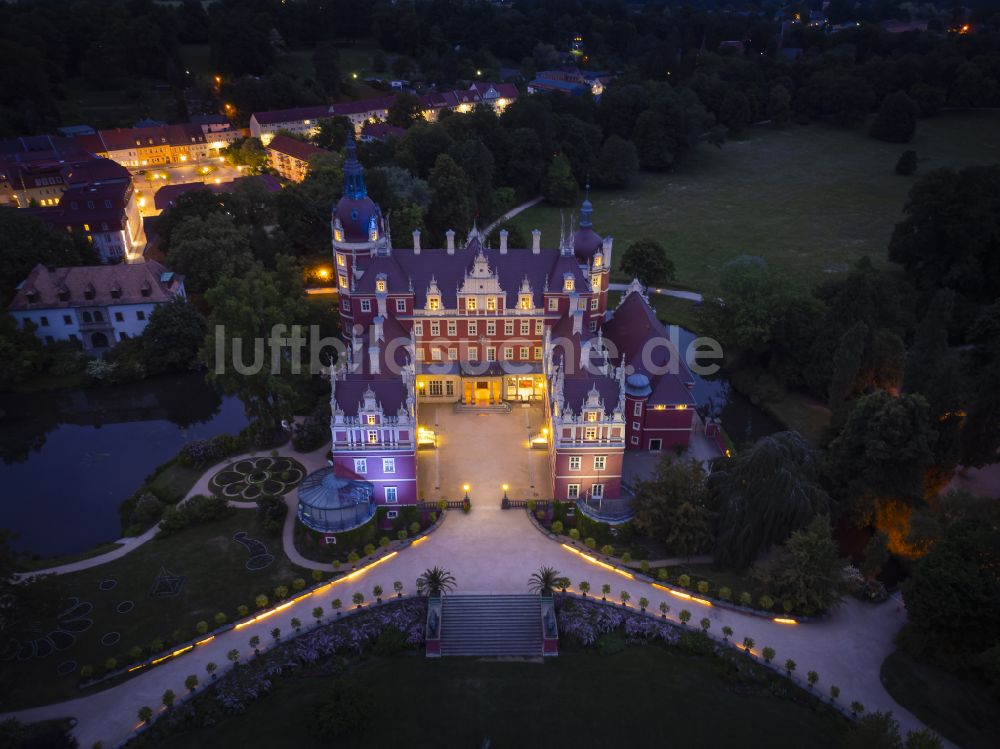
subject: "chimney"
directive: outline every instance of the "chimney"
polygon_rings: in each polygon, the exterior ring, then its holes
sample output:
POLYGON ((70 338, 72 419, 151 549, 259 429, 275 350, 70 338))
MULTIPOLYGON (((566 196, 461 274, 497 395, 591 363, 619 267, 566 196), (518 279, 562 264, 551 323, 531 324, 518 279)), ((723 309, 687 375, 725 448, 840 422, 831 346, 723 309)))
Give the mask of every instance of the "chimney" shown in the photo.
POLYGON ((370 368, 370 374, 375 375, 380 374, 380 367, 379 354, 380 350, 378 346, 371 346, 368 348, 370 368))
POLYGON ((385 318, 381 315, 374 317, 373 322, 372 335, 373 339, 380 342, 384 341, 384 324, 385 318))
POLYGON ((583 323, 583 311, 575 308, 572 312, 573 320, 573 333, 582 335, 583 323))
POLYGON ((540 254, 541 246, 540 242, 541 232, 539 229, 533 229, 532 232, 532 250, 533 254, 540 254))
POLYGON ((453 255, 455 251, 455 234, 454 230, 450 229, 446 231, 447 252, 449 255, 453 255))
POLYGON ((613 237, 608 236, 603 239, 603 245, 602 249, 605 257, 604 259, 606 268, 610 268, 611 254, 612 251, 613 237))
POLYGON ((419 255, 421 251, 420 238, 421 233, 420 229, 414 229, 412 234, 413 240, 413 247, 415 255, 419 255))
POLYGON ((508 230, 502 228, 499 233, 500 242, 499 249, 500 254, 507 254, 508 246, 508 230))

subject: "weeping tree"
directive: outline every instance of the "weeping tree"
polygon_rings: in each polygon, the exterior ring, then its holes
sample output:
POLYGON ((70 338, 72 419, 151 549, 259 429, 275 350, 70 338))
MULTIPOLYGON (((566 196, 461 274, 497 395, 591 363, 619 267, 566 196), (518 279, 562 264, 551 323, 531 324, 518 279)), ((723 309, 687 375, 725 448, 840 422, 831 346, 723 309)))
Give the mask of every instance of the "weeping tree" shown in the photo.
POLYGON ((798 432, 782 432, 761 439, 751 448, 728 461, 707 479, 707 488, 713 505, 718 508, 716 541, 714 551, 715 563, 736 568, 747 568, 758 555, 772 545, 783 543, 792 532, 806 526, 816 515, 829 513, 831 500, 819 484, 819 473, 816 456, 798 432))

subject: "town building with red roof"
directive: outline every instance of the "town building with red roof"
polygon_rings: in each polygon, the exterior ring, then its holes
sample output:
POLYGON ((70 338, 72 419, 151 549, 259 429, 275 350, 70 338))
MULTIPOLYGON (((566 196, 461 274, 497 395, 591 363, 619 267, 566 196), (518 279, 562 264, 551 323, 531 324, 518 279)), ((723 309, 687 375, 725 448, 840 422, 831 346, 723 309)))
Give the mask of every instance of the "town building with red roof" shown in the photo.
POLYGON ((308 174, 310 159, 319 155, 330 154, 326 150, 284 134, 278 134, 268 142, 265 148, 268 156, 269 165, 280 175, 286 179, 295 182, 302 182, 308 174))

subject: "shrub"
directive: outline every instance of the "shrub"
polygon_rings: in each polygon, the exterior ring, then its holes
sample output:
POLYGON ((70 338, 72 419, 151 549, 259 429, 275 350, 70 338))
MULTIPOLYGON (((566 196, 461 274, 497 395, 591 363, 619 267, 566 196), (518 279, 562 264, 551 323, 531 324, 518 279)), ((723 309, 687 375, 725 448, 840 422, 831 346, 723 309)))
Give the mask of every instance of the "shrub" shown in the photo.
POLYGON ((605 600, 607 596, 611 592, 612 588, 610 584, 604 583, 606 584, 602 584, 602 600, 605 600))
POLYGON ((728 640, 733 634, 733 630, 730 626, 726 625, 722 627, 722 632, 724 639, 728 641, 728 640))
POLYGON ((915 150, 906 150, 901 155, 895 166, 895 171, 897 175, 905 176, 909 176, 915 173, 917 169, 917 155, 915 150))
POLYGON ((195 626, 195 631, 197 635, 202 635, 208 632, 209 626, 207 622, 203 621, 199 621, 195 626))
POLYGON ((130 661, 135 661, 140 659, 143 655, 143 651, 141 647, 137 646, 133 646, 128 652, 128 656, 130 661))
POLYGON ((370 543, 365 545, 363 549, 365 556, 370 556, 374 554, 376 547, 370 543))
POLYGON ((320 583, 318 582, 323 582, 323 570, 312 570, 312 576, 313 582, 320 583))
POLYGON ((408 529, 411 535, 415 536, 419 534, 421 529, 419 522, 414 521, 409 525, 408 529))
POLYGON ((448 506, 447 501, 442 499, 437 504, 437 506, 438 510, 442 512, 446 510, 448 506))
POLYGON ((237 612, 240 618, 243 618, 249 615, 249 607, 241 604, 237 608, 237 612))
POLYGON ((774 605, 774 600, 769 596, 765 594, 758 599, 758 603, 761 608, 765 610, 771 610, 774 605))
POLYGON ((91 665, 86 665, 81 668, 80 673, 81 678, 86 680, 91 678, 94 674, 94 669, 91 665))
POLYGON ((394 581, 393 586, 393 590, 397 593, 397 597, 401 597, 404 589, 403 583, 400 581, 394 581))
POLYGON ((342 603, 340 599, 336 597, 331 603, 331 609, 334 611, 339 613, 340 608, 342 607, 342 603))
POLYGON ((213 662, 208 662, 205 667, 206 671, 213 679, 215 678, 214 674, 217 669, 217 665, 213 662))
POLYGON ((797 665, 795 661, 791 659, 787 659, 785 663, 785 667, 786 673, 790 676, 795 669, 797 665))
POLYGON ((631 597, 629 591, 622 590, 619 595, 621 602, 623 606, 627 604, 631 597))
POLYGON ((605 544, 605 545, 601 547, 600 552, 606 556, 612 556, 614 552, 613 546, 609 544, 605 544))
POLYGON ((807 681, 810 687, 812 687, 819 681, 819 676, 817 672, 813 670, 807 671, 807 681))
POLYGON ((406 634, 394 625, 389 625, 382 630, 377 638, 373 649, 375 654, 381 656, 386 656, 393 655, 405 649, 406 645, 406 634))
POLYGON ((850 703, 850 708, 852 715, 857 716, 864 713, 865 709, 863 704, 856 700, 850 703))
POLYGON ((199 682, 198 677, 194 674, 189 674, 185 679, 185 687, 189 692, 193 692, 197 687, 199 682))
POLYGON ((739 601, 742 606, 748 607, 752 605, 752 595, 748 592, 745 591, 740 594, 739 601))
POLYGON ((631 561, 631 557, 630 553, 626 551, 621 556, 621 561, 626 564, 630 563, 631 561))
POLYGON ((584 597, 586 597, 592 587, 588 581, 581 581, 578 585, 578 587, 584 597))
POLYGON ((551 529, 553 533, 558 534, 563 534, 563 522, 556 520, 551 525, 551 529))
POLYGON ((381 585, 375 585, 372 592, 377 601, 380 601, 382 595, 384 591, 381 585))
POLYGON ((699 623, 703 631, 707 633, 710 628, 711 624, 711 620, 707 617, 703 617, 699 623))
POLYGON ((156 653, 161 651, 164 649, 164 645, 163 640, 159 638, 155 638, 150 645, 150 653, 156 653))
POLYGON ((172 707, 174 703, 176 696, 172 689, 166 689, 162 696, 162 704, 168 708, 168 709, 172 707))
POLYGON ((534 512, 536 507, 536 503, 535 500, 528 500, 526 504, 528 512, 534 512))
POLYGON ((681 574, 677 579, 678 585, 684 588, 690 587, 691 580, 689 575, 685 574, 681 574))
POLYGON ((399 530, 397 533, 397 539, 401 541, 403 541, 407 539, 408 535, 407 531, 404 529, 403 530, 399 530))
POLYGON ((833 701, 837 700, 840 694, 840 688, 835 685, 831 685, 830 690, 831 700, 833 701))
POLYGON ((659 605, 659 609, 663 618, 667 618, 666 617, 670 609, 669 605, 665 602, 661 602, 659 605))
POLYGON ((353 603, 359 608, 361 607, 364 601, 364 595, 360 592, 356 592, 352 597, 353 603))
POLYGON ((649 604, 649 600, 644 597, 640 597, 638 604, 641 611, 645 611, 649 604))
POLYGON ((650 566, 648 560, 642 560, 640 563, 640 570, 643 574, 648 575, 650 571, 650 566))
POLYGON ((769 663, 775 656, 775 650, 769 646, 765 646, 762 650, 762 656, 765 662, 769 663))
POLYGON ((721 600, 726 601, 730 601, 732 597, 732 592, 729 587, 723 586, 718 590, 718 596, 721 600))
POLYGON ((281 585, 274 588, 273 592, 276 600, 282 600, 288 597, 289 593, 287 586, 281 585))
POLYGON ((658 569, 656 577, 659 581, 664 582, 669 581, 669 572, 667 568, 663 567, 658 569))
POLYGON ((225 613, 219 611, 214 617, 214 621, 216 625, 221 627, 226 624, 228 619, 225 613))
POLYGON ((587 537, 584 541, 584 545, 589 549, 594 550, 596 547, 597 541, 592 537, 587 537))
POLYGON ((238 663, 240 659, 240 653, 238 649, 233 648, 227 652, 226 658, 231 661, 234 665, 238 663))
POLYGON ((317 606, 312 609, 312 615, 318 624, 322 619, 324 615, 324 611, 321 606, 317 606))
POLYGON ((147 527, 151 526, 154 522, 160 519, 165 509, 165 505, 161 502, 157 496, 149 492, 141 493, 135 503, 131 513, 131 523, 147 527))
POLYGON ((270 631, 270 633, 275 641, 279 640, 281 635, 281 630, 277 626, 270 631))
POLYGON ((109 672, 116 670, 118 663, 117 659, 111 657, 106 660, 104 666, 106 671, 109 672))
POLYGON ((297 632, 299 632, 301 628, 301 622, 297 617, 293 617, 290 622, 291 627, 297 632))
POLYGON ((348 555, 347 559, 349 563, 353 564, 357 563, 360 558, 356 551, 351 551, 348 555))
POLYGON ((234 510, 229 508, 225 499, 211 495, 194 495, 182 504, 175 506, 167 507, 160 522, 157 537, 161 538, 170 536, 190 526, 203 524, 229 517, 234 510))
POLYGON ((746 652, 750 652, 753 648, 755 643, 752 637, 745 637, 743 640, 743 647, 746 652))
POLYGON ((692 616, 691 611, 684 609, 679 612, 678 618, 685 627, 690 620, 692 616))
POLYGON ((711 587, 709 584, 708 580, 698 580, 698 592, 703 595, 707 594, 711 587))
POLYGON ((266 595, 260 594, 255 599, 255 604, 258 609, 262 609, 268 607, 269 600, 266 595))
POLYGON ((260 636, 255 635, 250 638, 248 643, 250 647, 255 653, 255 654, 259 654, 260 636))
POLYGON ((576 540, 580 540, 580 531, 574 527, 569 530, 569 535, 571 539, 576 540))
POLYGON ((303 590, 306 586, 306 581, 302 578, 295 578, 292 582, 292 589, 295 591, 299 591, 303 590))
POLYGON ((384 548, 388 547, 391 542, 388 536, 382 536, 379 540, 379 547, 384 548))
POLYGON ((147 723, 152 719, 153 712, 151 708, 147 706, 143 706, 138 709, 137 714, 139 720, 143 723, 147 723))
POLYGON ((291 442, 295 450, 299 452, 311 452, 319 448, 330 440, 330 421, 329 408, 318 410, 308 415, 301 422, 294 425, 291 442))
POLYGON ((308 724, 313 732, 325 743, 330 743, 343 736, 357 733, 370 722, 377 712, 377 705, 370 691, 361 685, 350 684, 338 679, 328 686, 320 699, 313 708, 308 724))
POLYGON ((199 468, 218 461, 226 456, 226 443, 216 439, 202 439, 189 441, 179 451, 177 462, 184 467, 199 468))

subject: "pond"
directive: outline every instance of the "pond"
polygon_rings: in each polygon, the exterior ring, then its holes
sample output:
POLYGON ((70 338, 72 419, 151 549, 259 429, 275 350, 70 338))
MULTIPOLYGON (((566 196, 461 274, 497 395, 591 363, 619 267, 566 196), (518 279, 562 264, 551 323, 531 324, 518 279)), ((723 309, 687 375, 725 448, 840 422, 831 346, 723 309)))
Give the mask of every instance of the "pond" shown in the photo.
POLYGON ((242 405, 237 398, 221 396, 196 372, 111 387, 24 394, 0 394, 0 481, 3 488, 0 504, 0 526, 19 534, 13 542, 14 549, 44 556, 73 554, 120 537, 118 505, 136 490, 151 470, 171 459, 186 442, 223 433, 235 434, 247 425, 242 405))
MULTIPOLYGON (((709 403, 718 415, 725 431, 737 446, 746 442, 754 442, 762 437, 787 429, 779 421, 755 405, 745 396, 733 388, 724 376, 718 375, 709 378, 692 373, 695 381, 692 393, 699 407, 709 403)), ((680 353, 684 355, 689 344, 698 336, 685 328, 679 328, 680 353)), ((703 364, 712 364, 711 360, 705 360, 703 364)))

